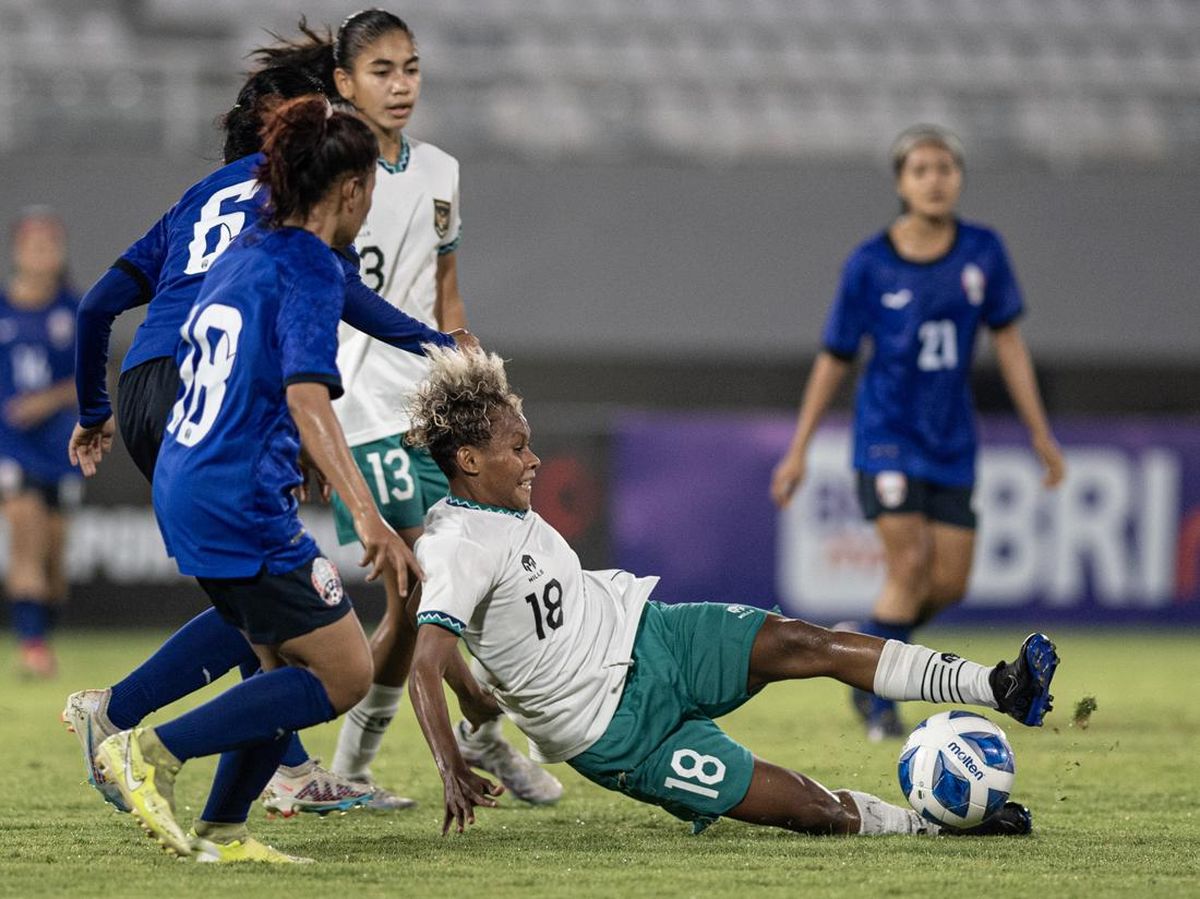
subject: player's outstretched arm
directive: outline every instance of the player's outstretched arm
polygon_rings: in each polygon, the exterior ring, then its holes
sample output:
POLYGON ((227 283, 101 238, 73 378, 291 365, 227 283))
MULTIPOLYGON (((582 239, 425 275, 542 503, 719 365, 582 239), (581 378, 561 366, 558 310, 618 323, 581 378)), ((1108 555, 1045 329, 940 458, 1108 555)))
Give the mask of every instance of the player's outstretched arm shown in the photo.
POLYGON ((478 806, 495 807, 494 797, 501 794, 504 788, 473 772, 463 759, 453 733, 442 683, 456 658, 461 662, 457 635, 434 624, 419 627, 409 680, 409 691, 414 711, 443 781, 445 811, 442 834, 448 833, 453 823, 458 832, 463 832, 467 824, 474 824, 474 808, 478 806))
POLYGON ((366 580, 373 581, 382 574, 394 579, 400 596, 407 595, 408 573, 410 567, 420 580, 424 577, 419 564, 406 544, 380 516, 359 470, 354 462, 342 431, 333 412, 327 385, 319 382, 297 382, 287 386, 287 406, 299 431, 303 450, 343 500, 351 513, 356 531, 364 548, 364 555, 360 564, 371 568, 366 580))
POLYGON ((788 449, 773 471, 770 489, 772 499, 780 507, 786 506, 803 481, 806 473, 806 456, 809 443, 819 423, 850 368, 850 362, 836 357, 827 351, 822 351, 816 359, 806 385, 798 415, 796 428, 788 449))
POLYGON ((1044 409, 1031 358, 1018 326, 1015 322, 992 332, 992 336, 999 368, 1017 412, 1030 432, 1032 445, 1045 469, 1044 485, 1051 488, 1057 486, 1065 475, 1065 463, 1061 450, 1053 436, 1044 409))

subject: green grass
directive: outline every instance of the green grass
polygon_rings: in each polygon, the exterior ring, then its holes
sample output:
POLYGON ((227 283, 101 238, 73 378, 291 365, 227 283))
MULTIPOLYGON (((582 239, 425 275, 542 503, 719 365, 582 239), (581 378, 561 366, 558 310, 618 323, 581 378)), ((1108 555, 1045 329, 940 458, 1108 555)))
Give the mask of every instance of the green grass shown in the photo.
MULTIPOLYGON (((1042 730, 1005 726, 1018 756, 1017 796, 1035 811, 1035 835, 1026 839, 812 838, 725 821, 699 837, 665 813, 581 781, 566 765, 554 766, 567 791, 558 807, 536 810, 507 799, 502 809, 484 810, 466 836, 439 836, 441 786, 407 704, 388 735, 376 775, 420 800, 419 810, 385 817, 359 811, 340 818, 267 821, 258 807, 249 822, 253 831, 281 849, 318 858, 319 864, 300 868, 195 866, 169 859, 125 817, 109 810, 84 782, 76 742, 57 722, 64 695, 71 690, 108 684, 157 644, 157 634, 70 633, 58 640, 62 676, 50 684, 15 681, 10 648, 0 650, 0 727, 4 763, 0 770, 0 896, 124 895, 172 897, 261 894, 332 899, 381 895, 467 897, 598 896, 916 896, 951 887, 976 897, 1200 895, 1200 781, 1193 758, 1200 727, 1198 634, 1074 633, 1056 635, 1064 662, 1055 685, 1059 706, 1042 730), (1099 704, 1087 729, 1069 726, 1075 703, 1089 695, 1099 704)), ((867 745, 838 684, 815 682, 775 686, 723 722, 729 731, 763 757, 803 771, 832 787, 852 787, 902 802, 895 778, 896 745, 867 745)), ((945 631, 924 636, 926 643, 989 662, 1011 654, 1022 633, 945 631)), ((185 766, 177 793, 185 826, 203 803, 213 763, 203 759, 185 766)), ((337 733, 331 724, 306 734, 309 748, 328 757, 337 733)), ((911 724, 933 708, 919 704, 904 710, 911 724)))

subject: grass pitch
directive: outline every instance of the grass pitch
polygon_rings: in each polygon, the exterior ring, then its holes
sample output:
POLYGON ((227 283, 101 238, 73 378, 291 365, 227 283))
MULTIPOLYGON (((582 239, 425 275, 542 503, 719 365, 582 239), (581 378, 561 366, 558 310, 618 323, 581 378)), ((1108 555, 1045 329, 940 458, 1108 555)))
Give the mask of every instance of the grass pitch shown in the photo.
MULTIPOLYGON (((811 838, 725 821, 699 837, 666 813, 592 786, 563 765, 554 766, 567 791, 556 808, 531 808, 506 798, 501 809, 483 811, 467 835, 440 837, 440 783, 407 703, 391 728, 375 774, 421 801, 418 810, 386 816, 358 811, 345 816, 268 821, 257 806, 249 822, 253 833, 284 850, 317 858, 315 866, 198 866, 170 859, 85 784, 76 742, 57 721, 65 695, 71 690, 108 685, 155 647, 161 634, 67 632, 57 641, 62 672, 55 683, 29 683, 13 679, 11 644, 0 649, 0 896, 208 896, 218 895, 355 896, 533 897, 538 896, 923 896, 953 890, 971 896, 1199 896, 1200 890, 1200 780, 1193 758, 1200 731, 1200 655, 1196 633, 1054 633, 1063 662, 1055 683, 1057 706, 1043 729, 1027 729, 1000 717, 1017 754, 1017 797, 1034 810, 1035 834, 1025 839, 811 838), (1097 705, 1086 728, 1071 724, 1076 705, 1091 696, 1097 705)), ((894 772, 899 745, 867 745, 842 687, 824 681, 776 685, 722 722, 728 731, 764 758, 804 771, 831 787, 852 787, 902 803, 894 772)), ((923 643, 987 662, 1010 656, 1025 634, 948 630, 922 635, 923 643)), ((214 763, 202 759, 185 766, 176 792, 185 828, 202 806, 214 763)), ((309 750, 330 757, 337 724, 306 732, 309 750)), ((912 703, 903 712, 911 725, 935 708, 912 703)))

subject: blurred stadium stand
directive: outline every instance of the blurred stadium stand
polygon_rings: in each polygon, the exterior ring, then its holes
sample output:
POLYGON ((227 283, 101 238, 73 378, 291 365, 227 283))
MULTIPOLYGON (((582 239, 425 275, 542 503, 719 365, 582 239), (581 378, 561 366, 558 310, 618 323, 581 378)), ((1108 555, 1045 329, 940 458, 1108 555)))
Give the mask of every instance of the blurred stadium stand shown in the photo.
MULTIPOLYGON (((437 102, 422 112, 422 127, 467 158, 485 155, 537 160, 658 158, 708 162, 837 157, 878 158, 880 139, 921 117, 953 122, 980 155, 1073 164, 1104 160, 1194 164, 1200 148, 1200 5, 1194 0, 531 0, 441 0, 395 6, 415 26, 437 102)), ((336 24, 349 8, 343 2, 279 0, 4 0, 0 13, 0 149, 17 150, 61 131, 104 143, 139 140, 179 153, 210 142, 208 124, 233 91, 246 49, 263 40, 263 27, 288 31, 302 10, 311 22, 336 24)))

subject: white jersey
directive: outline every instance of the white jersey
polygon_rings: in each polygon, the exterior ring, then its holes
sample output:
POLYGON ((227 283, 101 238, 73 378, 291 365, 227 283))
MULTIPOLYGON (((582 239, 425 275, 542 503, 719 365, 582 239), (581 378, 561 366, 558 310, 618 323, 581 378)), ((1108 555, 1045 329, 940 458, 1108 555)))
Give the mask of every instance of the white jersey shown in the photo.
POLYGON ((642 610, 659 578, 639 578, 623 570, 582 571, 578 557, 561 535, 536 513, 477 506, 453 496, 439 501, 427 513, 424 534, 416 542, 416 555, 426 574, 418 616, 419 625, 438 624, 462 636, 471 654, 488 670, 498 702, 529 739, 532 758, 545 762, 563 761, 583 752, 603 735, 620 701, 642 610))
MULTIPOLYGON (((459 172, 458 161, 435 146, 404 137, 397 166, 379 162, 371 209, 354 245, 360 254, 362 280, 398 309, 432 327, 439 327, 435 317, 437 258, 455 250, 460 239, 459 172)), ((429 371, 426 358, 382 343, 343 323, 339 331, 338 366, 345 392, 333 405, 349 444, 354 446, 407 431, 411 424, 405 403, 429 371)))

